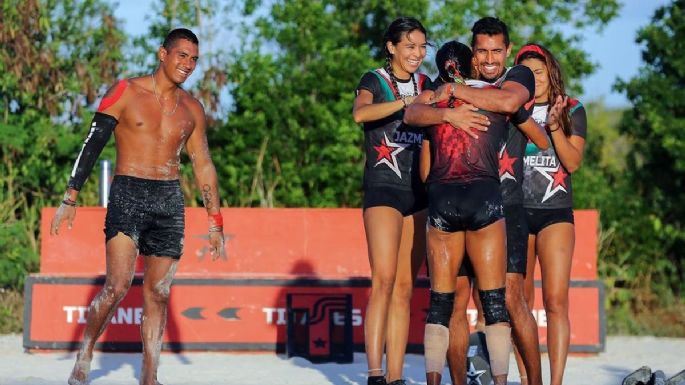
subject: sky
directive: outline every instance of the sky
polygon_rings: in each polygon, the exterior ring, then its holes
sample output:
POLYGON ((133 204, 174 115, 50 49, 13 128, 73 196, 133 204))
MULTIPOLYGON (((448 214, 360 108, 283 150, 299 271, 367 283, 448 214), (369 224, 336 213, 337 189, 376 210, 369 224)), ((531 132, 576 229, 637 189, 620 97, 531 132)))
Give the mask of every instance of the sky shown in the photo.
POLYGON ((627 107, 628 102, 624 95, 615 92, 610 89, 617 78, 628 80, 637 74, 642 63, 641 56, 643 45, 638 45, 635 41, 639 29, 651 23, 651 19, 656 9, 671 2, 664 0, 625 0, 619 15, 599 33, 591 32, 581 46, 590 54, 591 61, 598 63, 599 67, 594 74, 584 79, 582 83, 585 93, 580 100, 594 101, 602 98, 608 107, 627 107))
MULTIPOLYGON (((607 107, 628 107, 628 102, 624 95, 611 90, 617 78, 627 80, 636 75, 641 64, 641 51, 643 47, 635 42, 636 34, 639 29, 649 24, 654 11, 659 7, 670 2, 666 0, 625 0, 618 16, 599 33, 593 30, 585 31, 587 38, 581 43, 581 47, 590 54, 590 60, 598 64, 598 68, 594 74, 584 79, 582 83, 585 92, 579 99, 585 102, 603 100, 607 107)), ((125 29, 129 34, 136 35, 145 33, 149 24, 145 17, 151 10, 152 0, 119 0, 115 15, 124 22, 125 29)))

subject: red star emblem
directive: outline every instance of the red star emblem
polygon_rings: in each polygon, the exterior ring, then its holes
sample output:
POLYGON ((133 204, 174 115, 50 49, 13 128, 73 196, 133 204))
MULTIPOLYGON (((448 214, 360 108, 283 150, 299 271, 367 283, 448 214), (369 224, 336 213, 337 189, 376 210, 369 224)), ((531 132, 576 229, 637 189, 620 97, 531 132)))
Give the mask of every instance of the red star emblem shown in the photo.
POLYGON ((512 177, 514 173, 513 169, 513 165, 518 158, 509 156, 507 151, 504 150, 502 156, 499 160, 499 175, 501 176, 508 172, 512 177))
POLYGON ((403 151, 405 147, 403 145, 394 143, 388 139, 387 135, 388 134, 384 133, 384 138, 381 139, 381 144, 378 146, 374 146, 374 148, 378 153, 376 162, 374 166, 375 167, 381 164, 384 164, 390 168, 401 180, 402 174, 399 168, 397 157, 398 154, 403 151))
POLYGON ((377 161, 381 160, 382 159, 386 159, 392 163, 392 159, 391 154, 393 150, 393 148, 388 146, 386 143, 385 139, 381 139, 381 145, 379 146, 374 146, 374 149, 378 152, 377 161))
POLYGON ((553 174, 553 182, 552 189, 560 185, 564 188, 566 188, 565 181, 566 178, 568 174, 564 172, 563 168, 559 166, 559 170, 553 174))

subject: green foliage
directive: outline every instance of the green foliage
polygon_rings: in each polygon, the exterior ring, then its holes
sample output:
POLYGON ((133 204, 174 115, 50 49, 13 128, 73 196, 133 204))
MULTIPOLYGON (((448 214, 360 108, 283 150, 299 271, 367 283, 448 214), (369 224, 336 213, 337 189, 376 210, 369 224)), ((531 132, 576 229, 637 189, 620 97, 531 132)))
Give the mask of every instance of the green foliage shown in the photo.
POLYGON ((229 192, 227 200, 231 205, 266 206, 359 206, 361 198, 360 190, 363 159, 361 148, 362 132, 351 118, 353 92, 363 72, 384 64, 381 42, 385 27, 398 16, 411 15, 423 21, 431 41, 443 41, 456 36, 470 42, 470 25, 483 15, 498 15, 510 24, 513 41, 537 40, 550 46, 567 66, 572 80, 592 72, 594 66, 587 61, 586 54, 575 47, 581 37, 561 35, 558 25, 573 22, 578 27, 602 26, 617 14, 617 1, 522 2, 510 0, 496 2, 480 0, 453 2, 408 1, 348 1, 344 0, 306 1, 271 1, 268 13, 252 19, 248 17, 266 5, 253 1, 242 9, 245 19, 243 30, 245 44, 234 50, 228 70, 234 107, 224 127, 210 134, 210 143, 222 150, 213 152, 219 166, 223 191, 229 192))
POLYGON ((621 131, 634 140, 633 150, 628 160, 632 186, 636 194, 641 197, 645 219, 642 238, 645 242, 644 253, 636 256, 635 263, 645 265, 649 281, 639 281, 636 285, 652 285, 658 289, 654 301, 658 303, 672 301, 673 297, 685 294, 685 261, 682 252, 685 246, 685 230, 683 220, 685 216, 685 196, 683 192, 685 177, 685 162, 682 156, 685 150, 685 60, 682 54, 685 44, 685 1, 679 0, 657 10, 650 25, 639 31, 637 42, 646 45, 643 55, 644 64, 636 77, 626 82, 619 82, 618 89, 625 91, 633 106, 624 116, 621 125, 621 131))
MULTIPOLYGON (((36 271, 38 267, 38 253, 36 228, 34 227, 39 221, 38 212, 40 205, 29 207, 26 197, 22 196, 15 200, 0 194, 0 231, 0 285, 0 289, 7 287, 15 289, 23 288, 24 280, 27 272, 36 271), (14 217, 17 212, 23 213, 26 217, 18 220, 14 217)), ((8 186, 0 182, 3 191, 9 191, 8 186)))
MULTIPOLYGON (((80 148, 86 131, 83 119, 90 118, 84 108, 93 104, 102 87, 112 83, 120 71, 123 55, 118 48, 124 40, 107 2, 70 0, 66 1, 9 0, 2 3, 0 31, 0 155, 0 260, 0 286, 21 289, 25 275, 38 268, 39 210, 45 205, 56 205, 65 187, 69 169, 80 148)), ((94 186, 89 186, 83 193, 84 203, 94 203, 94 186)))
POLYGON ((635 172, 626 160, 635 152, 635 141, 619 129, 623 111, 605 109, 601 103, 591 103, 586 106, 590 125, 583 166, 574 175, 574 201, 576 208, 599 208, 601 215, 601 224, 599 240, 599 274, 606 287, 606 304, 608 308, 609 333, 635 334, 684 335, 685 329, 677 326, 667 329, 657 326, 655 319, 673 319, 676 325, 682 325, 684 314, 668 309, 682 309, 685 304, 677 300, 669 285, 660 278, 664 270, 669 268, 669 261, 663 257, 664 247, 668 247, 668 240, 664 236, 659 218, 654 215, 642 195, 636 193, 635 172))
POLYGON ((0 335, 11 333, 21 333, 23 326, 22 318, 23 314, 23 300, 21 291, 15 290, 11 290, 0 288, 0 335))
POLYGON ((589 54, 581 49, 579 44, 586 37, 582 34, 601 29, 618 14, 620 3, 615 0, 571 0, 567 1, 545 0, 531 1, 509 0, 490 1, 484 0, 465 0, 456 2, 431 2, 431 12, 427 21, 431 28, 431 37, 441 43, 447 40, 455 38, 462 42, 471 45, 471 28, 474 22, 484 16, 495 16, 507 23, 513 48, 512 59, 518 49, 529 41, 542 44, 553 52, 563 68, 571 92, 580 93, 580 79, 594 72, 596 65, 590 61, 589 54), (566 29, 562 31, 561 25, 573 26, 572 30, 566 29))
POLYGON ((350 2, 313 2, 293 1, 273 4, 269 15, 257 19, 252 44, 236 52, 234 61, 229 68, 230 81, 236 85, 231 92, 234 102, 234 111, 224 128, 212 134, 210 141, 224 150, 225 158, 218 162, 228 178, 223 181, 225 190, 236 192, 228 199, 231 204, 255 206, 359 206, 362 161, 360 129, 351 119, 353 89, 361 74, 374 65, 360 20, 366 20, 350 2), (263 46, 275 45, 273 52, 263 52, 263 46))
POLYGON ((685 82, 685 62, 680 52, 684 47, 682 40, 685 36, 684 1, 677 1, 656 11, 651 24, 640 31, 636 42, 646 44, 643 53, 644 64, 635 78, 617 83, 617 88, 625 92, 634 106, 619 116, 616 111, 606 111, 599 105, 588 105, 589 134, 584 165, 574 176, 574 194, 577 207, 601 208, 601 223, 599 272, 606 285, 610 332, 684 335, 685 301, 681 300, 685 287, 685 260, 682 256, 685 237, 683 226, 685 196, 682 192, 685 170, 682 155, 685 144, 685 106, 683 86, 685 82), (674 324, 666 329, 663 324, 674 324))

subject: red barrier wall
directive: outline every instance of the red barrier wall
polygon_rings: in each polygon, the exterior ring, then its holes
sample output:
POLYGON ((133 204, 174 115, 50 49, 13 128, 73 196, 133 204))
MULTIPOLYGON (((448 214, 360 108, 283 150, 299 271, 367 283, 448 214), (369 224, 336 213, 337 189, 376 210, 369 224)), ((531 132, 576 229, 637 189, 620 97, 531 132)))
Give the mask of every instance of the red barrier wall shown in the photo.
MULTIPOLYGON (((190 349, 276 350, 277 344, 283 345, 286 341, 286 293, 346 294, 352 294, 353 308, 352 315, 354 344, 363 349, 363 328, 364 311, 369 293, 369 280, 286 280, 264 279, 197 279, 179 278, 173 284, 164 342, 190 349)), ((102 280, 96 283, 92 278, 61 278, 32 276, 29 280, 27 295, 31 300, 27 317, 27 332, 24 346, 36 348, 71 348, 82 336, 89 302, 101 287, 102 280)), ((570 310, 572 329, 572 351, 598 351, 602 348, 600 327, 602 290, 589 281, 575 282, 570 291, 570 310)), ((113 321, 99 341, 117 349, 126 350, 140 341, 139 325, 142 314, 141 282, 137 280, 113 317, 113 321)), ((421 351, 425 317, 428 308, 428 282, 424 280, 412 299, 409 342, 411 351, 421 351)), ((546 318, 538 287, 533 312, 538 322, 540 343, 546 345, 546 318)), ((476 320, 475 306, 471 302, 468 315, 472 328, 476 320)))
MULTIPOLYGON (((186 219, 184 252, 177 273, 236 274, 253 277, 301 275, 348 278, 370 275, 360 209, 273 209, 239 208, 221 209, 225 224, 224 231, 227 242, 228 259, 212 262, 208 252, 207 216, 206 210, 198 208, 186 208, 186 219)), ((79 208, 73 229, 62 228, 58 236, 49 236, 50 219, 54 214, 55 208, 45 208, 42 212, 41 274, 105 274, 104 208, 79 208)))
MULTIPOLYGON (((235 208, 221 209, 225 220, 225 232, 228 248, 228 259, 212 262, 208 255, 207 242, 207 218, 205 209, 187 208, 186 213, 186 231, 184 253, 177 273, 235 274, 260 277, 294 275, 347 278, 352 277, 368 277, 370 273, 361 213, 360 209, 279 209, 235 208)), ((84 207, 78 209, 73 229, 62 228, 59 236, 49 236, 50 221, 56 208, 45 208, 42 212, 41 274, 105 274, 104 220, 105 209, 84 207)), ((575 210, 576 242, 571 274, 573 280, 593 280, 597 278, 597 243, 598 213, 593 210, 575 210)), ((536 279, 540 278, 538 269, 536 279)))
MULTIPOLYGON (((370 272, 360 209, 222 209, 229 257, 212 262, 207 250, 207 217, 204 209, 187 208, 185 247, 172 292, 165 344, 186 349, 228 349, 273 350, 285 343, 286 293, 350 293, 353 297, 354 344, 363 349, 363 315, 368 296, 370 272)), ((105 268, 104 225, 105 208, 79 208, 73 229, 62 228, 59 236, 49 236, 49 223, 56 209, 47 207, 42 213, 41 273, 30 276, 26 284, 24 344, 27 348, 74 348, 81 337, 88 304, 102 285, 105 268)), ((576 246, 573 261, 570 297, 571 317, 571 351, 594 352, 604 350, 603 288, 596 280, 598 215, 596 211, 576 210, 576 246)), ((138 276, 129 295, 125 298, 101 340, 100 348, 126 350, 137 349, 139 338, 138 324, 142 307, 138 276)), ((409 350, 421 350, 425 312, 428 306, 427 280, 421 278, 413 299, 409 350)), ((539 327, 541 345, 546 343, 546 320, 538 287, 534 311, 539 327)), ((472 305, 468 314, 476 316, 472 305)))

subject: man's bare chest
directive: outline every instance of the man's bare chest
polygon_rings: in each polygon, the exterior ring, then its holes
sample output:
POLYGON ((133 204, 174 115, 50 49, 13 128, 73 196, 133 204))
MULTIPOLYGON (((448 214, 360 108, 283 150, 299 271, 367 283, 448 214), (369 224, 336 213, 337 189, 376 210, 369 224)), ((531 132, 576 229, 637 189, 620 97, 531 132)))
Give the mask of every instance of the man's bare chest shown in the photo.
POLYGON ((120 118, 121 131, 129 132, 132 134, 157 137, 169 140, 184 140, 191 134, 195 126, 195 122, 191 113, 185 104, 180 101, 178 106, 174 106, 173 100, 161 104, 151 95, 137 97, 127 107, 120 118))

